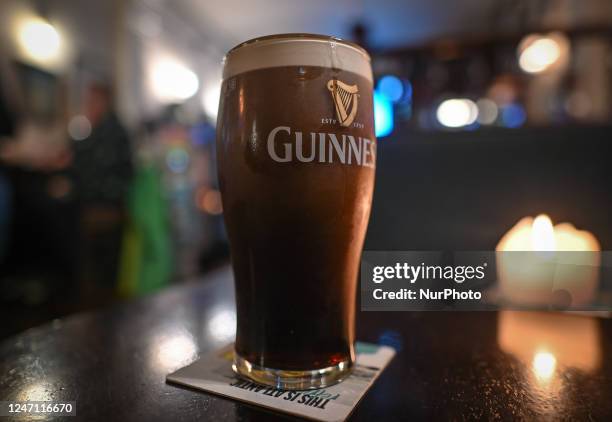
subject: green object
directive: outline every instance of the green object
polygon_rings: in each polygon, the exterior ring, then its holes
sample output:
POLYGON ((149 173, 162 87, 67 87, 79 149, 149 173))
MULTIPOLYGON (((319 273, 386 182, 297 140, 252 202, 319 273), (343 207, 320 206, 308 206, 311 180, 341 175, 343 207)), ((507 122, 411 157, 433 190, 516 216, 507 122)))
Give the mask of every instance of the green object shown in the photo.
POLYGON ((170 280, 172 268, 170 230, 166 204, 163 197, 160 173, 153 165, 138 167, 128 195, 128 220, 124 234, 121 260, 120 264, 118 289, 120 296, 130 297, 155 291, 168 284, 170 280))

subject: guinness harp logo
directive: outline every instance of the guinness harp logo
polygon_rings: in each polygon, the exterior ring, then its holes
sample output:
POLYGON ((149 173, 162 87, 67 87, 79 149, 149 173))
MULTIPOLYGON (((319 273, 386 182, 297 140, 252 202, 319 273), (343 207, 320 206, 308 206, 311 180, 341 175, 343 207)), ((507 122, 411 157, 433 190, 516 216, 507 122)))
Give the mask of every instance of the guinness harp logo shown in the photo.
POLYGON ((347 127, 351 125, 356 115, 358 104, 358 85, 348 85, 336 79, 330 79, 327 84, 327 88, 331 93, 335 106, 337 116, 342 126, 347 127))

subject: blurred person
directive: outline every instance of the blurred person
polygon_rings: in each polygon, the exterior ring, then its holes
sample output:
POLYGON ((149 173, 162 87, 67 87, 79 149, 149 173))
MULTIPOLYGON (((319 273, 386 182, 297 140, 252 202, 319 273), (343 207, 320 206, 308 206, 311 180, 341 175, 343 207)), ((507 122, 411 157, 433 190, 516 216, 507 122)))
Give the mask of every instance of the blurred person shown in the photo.
POLYGON ((87 88, 84 99, 83 114, 91 124, 91 134, 84 139, 73 143, 72 154, 72 164, 79 215, 79 253, 81 292, 85 303, 92 304, 103 303, 113 298, 117 282, 119 256, 124 223, 126 194, 133 174, 131 151, 128 135, 112 108, 112 93, 108 86, 98 83, 92 83, 87 88))
POLYGON ((0 52, 0 303, 0 316, 5 323, 1 327, 0 336, 6 336, 71 311, 74 297, 76 234, 70 181, 67 170, 70 157, 63 113, 65 106, 61 81, 52 75, 43 75, 58 89, 49 95, 51 114, 42 116, 35 111, 24 92, 28 87, 23 79, 22 68, 10 60, 9 56, 0 52))

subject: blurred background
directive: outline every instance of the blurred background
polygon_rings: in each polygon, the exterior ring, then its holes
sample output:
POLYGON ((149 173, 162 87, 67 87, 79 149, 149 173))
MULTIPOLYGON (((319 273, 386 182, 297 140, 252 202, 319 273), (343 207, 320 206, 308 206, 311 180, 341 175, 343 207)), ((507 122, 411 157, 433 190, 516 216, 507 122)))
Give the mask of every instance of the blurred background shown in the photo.
POLYGON ((214 159, 215 126, 223 54, 234 45, 253 37, 282 32, 307 32, 333 35, 358 42, 370 51, 375 78, 375 122, 379 145, 376 190, 366 250, 493 250, 504 233, 523 217, 546 212, 555 221, 567 221, 594 234, 603 250, 612 248, 611 124, 612 120, 612 3, 608 0, 350 0, 333 1, 139 0, 85 2, 76 0, 3 0, 0 4, 0 292, 1 338, 54 318, 152 292, 201 275, 229 261, 214 159))

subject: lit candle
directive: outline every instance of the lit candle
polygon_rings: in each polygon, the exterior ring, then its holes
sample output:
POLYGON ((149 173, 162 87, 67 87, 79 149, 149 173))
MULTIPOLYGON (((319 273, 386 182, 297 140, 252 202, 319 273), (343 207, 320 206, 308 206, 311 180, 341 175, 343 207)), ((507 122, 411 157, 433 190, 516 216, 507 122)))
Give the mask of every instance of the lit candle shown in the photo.
POLYGON ((512 302, 525 305, 544 305, 553 303, 553 295, 557 294, 555 301, 560 300, 564 303, 573 305, 588 304, 592 299, 597 288, 599 276, 600 254, 592 252, 600 251, 599 243, 590 232, 578 230, 568 222, 554 226, 547 215, 540 215, 534 219, 530 217, 523 218, 508 232, 503 236, 496 248, 496 252, 515 252, 515 253, 497 253, 497 267, 500 290, 504 298, 512 302))

